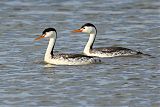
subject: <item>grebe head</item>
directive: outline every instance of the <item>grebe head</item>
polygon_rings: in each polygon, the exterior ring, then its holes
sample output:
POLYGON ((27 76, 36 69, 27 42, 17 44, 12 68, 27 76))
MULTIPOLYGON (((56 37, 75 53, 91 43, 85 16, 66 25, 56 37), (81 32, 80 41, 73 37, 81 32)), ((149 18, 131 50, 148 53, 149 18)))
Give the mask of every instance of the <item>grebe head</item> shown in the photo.
POLYGON ((41 35, 37 38, 34 40, 39 40, 43 38, 48 38, 46 37, 50 38, 54 38, 57 34, 56 30, 53 28, 49 28, 45 29, 42 33, 42 35, 41 35))
POLYGON ((80 29, 74 30, 72 31, 75 32, 82 32, 92 34, 93 33, 94 35, 97 31, 96 28, 93 24, 89 23, 87 23, 83 25, 80 29))

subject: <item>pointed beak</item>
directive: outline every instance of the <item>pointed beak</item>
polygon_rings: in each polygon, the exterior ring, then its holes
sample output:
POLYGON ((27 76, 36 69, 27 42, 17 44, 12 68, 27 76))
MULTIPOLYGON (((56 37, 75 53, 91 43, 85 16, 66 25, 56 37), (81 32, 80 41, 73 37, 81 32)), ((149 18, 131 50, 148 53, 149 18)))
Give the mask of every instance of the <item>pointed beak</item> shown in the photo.
POLYGON ((35 41, 39 40, 45 37, 45 34, 41 35, 37 38, 35 38, 35 41))
POLYGON ((71 31, 73 32, 82 32, 82 30, 80 29, 76 29, 76 30, 71 31))

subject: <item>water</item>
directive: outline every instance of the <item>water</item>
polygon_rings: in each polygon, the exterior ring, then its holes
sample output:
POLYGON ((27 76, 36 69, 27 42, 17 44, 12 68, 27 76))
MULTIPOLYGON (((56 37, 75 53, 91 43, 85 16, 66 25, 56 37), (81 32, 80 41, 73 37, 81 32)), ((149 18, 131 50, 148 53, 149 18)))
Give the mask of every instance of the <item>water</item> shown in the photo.
POLYGON ((160 26, 160 2, 157 0, 97 0, 88 1, 84 0, 79 1, 69 0, 68 1, 64 0, 35 0, 1 0, 0 3, 0 60, 0 107, 36 107, 40 106, 61 107, 160 107, 160 30, 159 32, 160 26), (55 66, 46 64, 43 62, 43 58, 48 42, 47 38, 37 42, 33 41, 46 27, 55 27, 58 33, 58 37, 55 49, 56 52, 74 53, 81 53, 89 37, 84 34, 75 34, 70 32, 71 30, 79 28, 82 24, 90 22, 96 25, 98 30, 98 34, 94 45, 95 47, 108 46, 120 46, 142 51, 142 52, 150 54, 155 57, 127 57, 105 58, 102 64, 95 64, 80 66, 55 66))

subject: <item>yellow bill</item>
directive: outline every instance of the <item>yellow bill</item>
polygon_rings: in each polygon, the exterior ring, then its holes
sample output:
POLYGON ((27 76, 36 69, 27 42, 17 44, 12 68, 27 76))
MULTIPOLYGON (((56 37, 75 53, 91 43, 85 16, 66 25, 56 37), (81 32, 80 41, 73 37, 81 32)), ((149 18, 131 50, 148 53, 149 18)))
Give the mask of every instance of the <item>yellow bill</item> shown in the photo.
POLYGON ((35 38, 36 41, 41 39, 45 37, 45 34, 41 35, 37 38, 35 38))

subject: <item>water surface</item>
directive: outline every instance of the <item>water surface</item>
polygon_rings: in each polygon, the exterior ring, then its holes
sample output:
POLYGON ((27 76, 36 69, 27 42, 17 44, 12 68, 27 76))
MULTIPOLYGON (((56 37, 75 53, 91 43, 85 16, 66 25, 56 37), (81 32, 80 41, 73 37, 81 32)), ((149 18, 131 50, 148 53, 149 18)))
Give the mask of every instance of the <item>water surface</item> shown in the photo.
POLYGON ((158 0, 99 0, 101 1, 94 0, 90 1, 82 0, 77 1, 71 0, 44 0, 46 1, 38 0, 35 1, 31 0, 0 0, 0 7, 0 69, 0 106, 5 107, 35 107, 39 106, 62 107, 160 107, 160 36, 160 8, 158 0), (109 46, 120 46, 137 50, 150 54, 155 57, 127 57, 105 58, 102 64, 95 64, 80 66, 57 66, 45 64, 43 61, 44 54, 48 43, 47 38, 38 42, 33 41, 46 27, 55 27, 58 33, 58 37, 55 48, 55 52, 76 53, 81 53, 88 39, 87 34, 79 34, 71 33, 70 31, 78 28, 82 25, 88 22, 95 24, 98 30, 98 34, 95 42, 94 47, 109 46))

